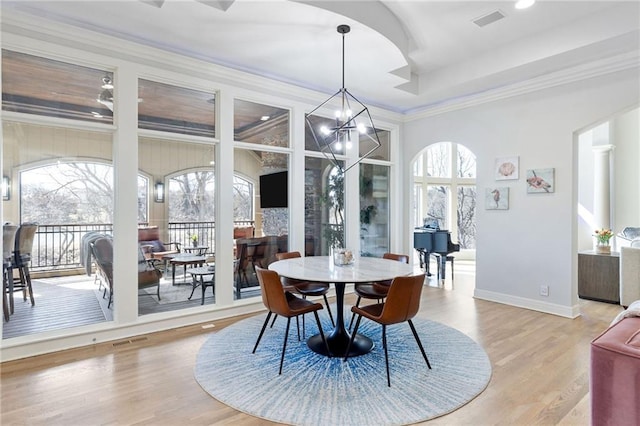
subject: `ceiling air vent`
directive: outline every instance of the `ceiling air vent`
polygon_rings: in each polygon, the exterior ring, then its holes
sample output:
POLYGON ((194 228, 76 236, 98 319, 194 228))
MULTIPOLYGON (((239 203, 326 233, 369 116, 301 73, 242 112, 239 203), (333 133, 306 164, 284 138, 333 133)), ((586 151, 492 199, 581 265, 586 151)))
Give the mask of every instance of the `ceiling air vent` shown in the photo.
POLYGON ((477 18, 472 21, 473 22, 480 27, 483 27, 490 24, 495 22, 505 17, 504 13, 499 10, 495 11, 477 18))

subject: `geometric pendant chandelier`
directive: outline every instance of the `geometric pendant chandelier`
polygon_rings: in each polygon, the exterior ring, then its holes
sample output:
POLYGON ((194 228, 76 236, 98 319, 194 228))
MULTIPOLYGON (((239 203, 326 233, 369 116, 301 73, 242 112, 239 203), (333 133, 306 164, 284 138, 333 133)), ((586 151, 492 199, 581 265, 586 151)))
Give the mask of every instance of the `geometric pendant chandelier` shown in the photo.
POLYGON ((350 30, 349 25, 338 25, 337 32, 342 35, 342 87, 333 95, 318 106, 305 116, 306 124, 319 150, 342 174, 373 153, 381 144, 371 116, 367 107, 350 93, 345 87, 345 36, 350 30), (359 151, 358 159, 350 164, 346 168, 342 167, 343 162, 336 157, 346 155, 348 151, 354 149, 359 151), (327 109, 334 111, 334 119, 327 119, 314 115, 315 111, 327 109))

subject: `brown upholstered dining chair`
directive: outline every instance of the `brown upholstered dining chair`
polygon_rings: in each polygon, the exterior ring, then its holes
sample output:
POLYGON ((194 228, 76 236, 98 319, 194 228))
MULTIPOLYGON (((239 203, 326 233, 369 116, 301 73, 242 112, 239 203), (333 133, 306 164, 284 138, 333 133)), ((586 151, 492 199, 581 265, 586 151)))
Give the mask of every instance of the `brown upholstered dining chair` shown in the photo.
MULTIPOLYGON (((299 294, 305 299, 308 297, 323 296, 330 320, 333 326, 335 327, 334 321, 328 300, 326 296, 330 288, 329 283, 304 281, 287 278, 283 278, 283 283, 285 286, 287 291, 299 294)), ((293 258, 300 258, 301 254, 297 251, 292 252, 276 253, 276 259, 281 260, 293 258)), ((303 318, 303 334, 304 332, 304 316, 303 318)))
POLYGON ((17 225, 4 224, 3 227, 3 304, 4 321, 9 321, 9 315, 13 314, 14 310, 13 289, 14 291, 12 257, 15 244, 15 239, 18 228, 17 225))
POLYGON ((287 318, 287 322, 279 369, 279 376, 282 372, 283 364, 289 332, 291 318, 313 312, 316 320, 320 335, 326 347, 327 353, 330 353, 322 328, 318 315, 318 311, 323 309, 323 305, 303 299, 285 291, 281 283, 279 274, 276 272, 256 267, 256 272, 261 289, 262 300, 268 312, 257 340, 252 352, 255 353, 272 314, 275 314, 287 318))
MULTIPOLYGON (((354 291, 358 297, 357 298, 355 306, 359 306, 362 298, 376 300, 380 303, 385 299, 388 292, 391 280, 384 281, 363 283, 356 283, 354 286, 354 291)), ((409 256, 404 254, 384 253, 383 255, 383 259, 394 260, 408 264, 409 262, 409 256)), ((348 329, 351 329, 354 320, 355 314, 352 314, 348 329)))
POLYGON ((344 361, 346 361, 354 339, 357 333, 362 317, 381 324, 382 328, 382 335, 385 358, 387 379, 388 385, 390 388, 390 379, 387 344, 386 331, 387 326, 404 322, 408 322, 416 341, 429 369, 431 368, 428 358, 411 319, 418 313, 422 289, 424 284, 425 274, 421 274, 414 276, 404 276, 394 278, 389 288, 385 302, 361 307, 353 306, 352 310, 357 316, 355 327, 348 345, 344 361))

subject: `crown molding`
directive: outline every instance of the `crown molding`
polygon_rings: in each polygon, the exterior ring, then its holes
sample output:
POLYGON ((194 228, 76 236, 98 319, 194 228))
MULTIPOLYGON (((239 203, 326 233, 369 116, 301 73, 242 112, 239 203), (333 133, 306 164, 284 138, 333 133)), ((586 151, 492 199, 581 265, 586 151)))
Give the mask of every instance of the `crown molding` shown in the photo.
POLYGON ((466 97, 453 99, 449 102, 420 110, 419 112, 405 114, 405 123, 475 106, 523 95, 545 89, 568 84, 630 69, 638 69, 640 74, 640 51, 631 51, 622 54, 616 55, 543 75, 509 85, 502 86, 466 97))

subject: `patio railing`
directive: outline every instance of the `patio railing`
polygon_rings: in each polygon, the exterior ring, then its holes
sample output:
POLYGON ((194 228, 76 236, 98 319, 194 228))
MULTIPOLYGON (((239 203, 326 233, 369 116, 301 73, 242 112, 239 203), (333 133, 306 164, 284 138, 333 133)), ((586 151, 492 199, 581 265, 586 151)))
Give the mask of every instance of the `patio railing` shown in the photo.
MULTIPOLYGON (((55 224, 53 225, 39 225, 33 242, 31 267, 33 271, 50 271, 80 268, 82 265, 80 259, 82 237, 89 232, 98 232, 112 235, 113 224, 55 224)), ((214 252, 215 230, 215 221, 205 222, 169 222, 168 227, 169 241, 184 244, 189 244, 191 235, 198 234, 198 245, 209 247, 209 251, 214 252)), ((234 226, 252 226, 254 221, 235 221, 234 226)), ((146 226, 146 223, 141 223, 140 226, 146 226)))

